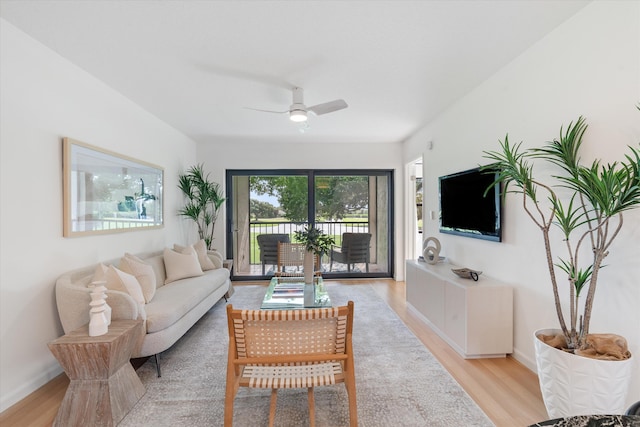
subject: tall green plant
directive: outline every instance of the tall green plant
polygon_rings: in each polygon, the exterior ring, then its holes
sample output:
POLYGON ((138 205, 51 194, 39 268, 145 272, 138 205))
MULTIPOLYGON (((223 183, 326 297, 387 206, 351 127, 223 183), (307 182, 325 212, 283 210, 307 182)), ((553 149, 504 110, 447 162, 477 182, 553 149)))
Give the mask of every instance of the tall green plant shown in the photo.
POLYGON ((204 174, 203 164, 199 164, 191 167, 185 174, 179 175, 178 186, 180 188, 187 200, 185 205, 178 213, 193 220, 197 225, 199 237, 204 240, 208 249, 212 249, 213 238, 215 226, 220 207, 226 200, 220 188, 219 184, 209 180, 209 174, 204 174))
POLYGON ((589 328, 599 272, 614 240, 623 226, 623 212, 640 206, 640 150, 629 146, 630 153, 625 155, 625 160, 604 165, 600 160, 594 160, 588 167, 580 164, 579 151, 587 125, 581 116, 575 123, 570 123, 565 132, 561 127, 559 138, 546 143, 542 148, 522 149, 520 144, 511 145, 506 135, 499 151, 486 151, 484 156, 495 163, 483 168, 497 170, 498 176, 495 183, 503 183, 505 194, 509 192, 522 194, 522 207, 542 232, 546 257, 558 319, 569 349, 582 348, 589 328), (546 161, 558 168, 559 172, 552 176, 555 184, 545 184, 534 177, 532 161, 536 159, 546 161), (556 267, 566 274, 570 303, 568 320, 561 305, 556 267), (551 237, 552 226, 560 230, 566 253, 563 257, 555 257, 551 237), (586 297, 581 308, 580 299, 586 289, 586 297))

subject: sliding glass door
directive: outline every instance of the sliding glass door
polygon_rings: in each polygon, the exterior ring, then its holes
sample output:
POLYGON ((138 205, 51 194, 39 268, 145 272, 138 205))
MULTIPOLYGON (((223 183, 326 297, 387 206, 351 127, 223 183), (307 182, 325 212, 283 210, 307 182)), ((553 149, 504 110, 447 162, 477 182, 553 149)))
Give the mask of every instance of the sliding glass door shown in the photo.
POLYGON ((232 272, 234 279, 264 279, 273 275, 275 268, 273 249, 278 240, 295 242, 294 233, 308 224, 321 229, 335 239, 336 247, 331 252, 324 255, 321 262, 322 274, 326 277, 388 277, 392 276, 392 199, 392 172, 375 170, 227 170, 227 255, 234 258, 234 268, 232 272), (362 249, 357 256, 355 250, 345 251, 345 247, 355 248, 356 240, 362 249))

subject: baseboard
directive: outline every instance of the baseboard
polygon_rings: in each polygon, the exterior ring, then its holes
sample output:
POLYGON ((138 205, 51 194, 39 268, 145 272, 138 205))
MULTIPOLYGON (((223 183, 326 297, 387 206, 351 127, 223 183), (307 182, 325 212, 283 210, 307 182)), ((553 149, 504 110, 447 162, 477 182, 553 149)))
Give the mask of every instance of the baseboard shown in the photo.
POLYGON ((512 357, 529 369, 535 373, 537 373, 537 368, 536 364, 535 359, 532 359, 517 349, 515 347, 513 352, 512 357))
POLYGON ((48 369, 40 375, 25 383, 8 393, 2 395, 0 399, 0 412, 3 412, 23 399, 59 375, 64 372, 59 364, 55 363, 48 369))

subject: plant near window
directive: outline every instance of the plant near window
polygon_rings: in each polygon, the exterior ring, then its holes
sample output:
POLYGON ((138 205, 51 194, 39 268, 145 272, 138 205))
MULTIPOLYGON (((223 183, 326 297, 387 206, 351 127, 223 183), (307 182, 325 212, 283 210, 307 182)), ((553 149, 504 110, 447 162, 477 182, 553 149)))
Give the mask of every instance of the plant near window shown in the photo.
POLYGON ((580 164, 579 151, 587 125, 581 116, 575 123, 570 123, 565 132, 561 127, 559 139, 548 142, 541 148, 521 150, 521 144, 510 144, 507 135, 501 145, 501 151, 486 151, 484 157, 496 162, 483 168, 499 171, 496 183, 504 184, 504 194, 509 192, 522 194, 522 207, 542 232, 547 263, 551 281, 557 317, 569 351, 575 352, 585 348, 600 269, 623 225, 623 213, 640 206, 640 150, 629 146, 630 152, 625 155, 625 160, 604 164, 599 160, 594 160, 588 167, 580 164), (551 176, 553 183, 543 183, 534 176, 532 162, 536 158, 560 168, 560 173, 551 176), (568 319, 561 305, 556 267, 566 274, 570 301, 568 319), (551 239, 552 227, 559 228, 566 252, 566 256, 554 258, 554 249, 551 239), (580 298, 586 291, 586 296, 581 305, 580 298))
POLYGON ((321 230, 310 225, 306 225, 304 229, 294 233, 295 240, 300 243, 302 243, 307 251, 311 252, 320 257, 331 249, 335 242, 333 238, 327 235, 321 230))
POLYGON ((209 180, 209 174, 204 173, 203 163, 191 167, 185 174, 179 174, 178 187, 180 188, 187 200, 185 206, 178 211, 179 215, 192 219, 197 225, 199 237, 205 241, 207 249, 212 249, 213 237, 216 222, 220 207, 226 200, 220 188, 219 184, 209 180))

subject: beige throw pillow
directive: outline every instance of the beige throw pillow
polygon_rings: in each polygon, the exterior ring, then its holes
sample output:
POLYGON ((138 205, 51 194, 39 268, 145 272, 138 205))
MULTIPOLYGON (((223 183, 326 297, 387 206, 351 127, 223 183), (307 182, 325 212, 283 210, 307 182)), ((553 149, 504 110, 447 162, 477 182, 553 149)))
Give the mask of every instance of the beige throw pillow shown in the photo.
POLYGON ((155 294, 156 290, 156 276, 152 266, 146 263, 141 259, 129 253, 125 253, 125 256, 120 261, 119 267, 124 272, 135 276, 139 283, 146 303, 149 303, 155 294))
POLYGON ((205 271, 215 269, 216 267, 212 260, 211 260, 207 254, 206 242, 202 239, 200 241, 191 246, 186 247, 174 243, 174 250, 181 253, 186 253, 185 250, 189 248, 193 248, 196 253, 202 270, 205 271))
POLYGON ((144 309, 145 299, 140 285, 135 276, 124 272, 118 269, 113 266, 109 266, 105 274, 106 288, 111 290, 115 290, 127 293, 138 303, 139 309, 139 318, 146 319, 146 313, 144 309))
POLYGON ((96 267, 92 281, 93 282, 102 281, 106 280, 105 276, 108 269, 108 268, 105 264, 101 263, 96 267))
POLYGON ((207 249, 205 241, 201 239, 201 240, 194 244, 193 247, 196 252, 203 271, 211 270, 216 268, 214 263, 209 257, 207 253, 207 249))
POLYGON ((204 275, 196 253, 192 247, 188 247, 184 249, 184 253, 177 252, 168 248, 165 248, 164 253, 164 259, 167 276, 165 283, 166 284, 185 278, 194 277, 204 275))

